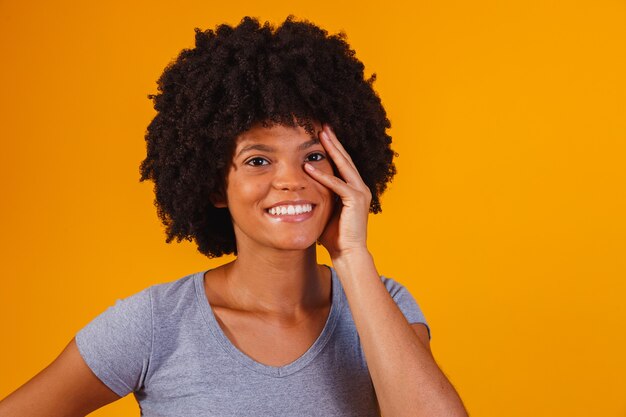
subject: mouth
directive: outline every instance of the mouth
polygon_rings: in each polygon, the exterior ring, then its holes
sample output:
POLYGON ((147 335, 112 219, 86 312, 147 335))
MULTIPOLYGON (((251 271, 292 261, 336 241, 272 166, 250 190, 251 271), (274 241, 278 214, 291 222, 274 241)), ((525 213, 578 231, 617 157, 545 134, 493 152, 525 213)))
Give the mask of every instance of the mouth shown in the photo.
POLYGON ((272 216, 296 216, 312 212, 314 205, 309 203, 304 204, 289 204, 273 206, 265 211, 272 216))

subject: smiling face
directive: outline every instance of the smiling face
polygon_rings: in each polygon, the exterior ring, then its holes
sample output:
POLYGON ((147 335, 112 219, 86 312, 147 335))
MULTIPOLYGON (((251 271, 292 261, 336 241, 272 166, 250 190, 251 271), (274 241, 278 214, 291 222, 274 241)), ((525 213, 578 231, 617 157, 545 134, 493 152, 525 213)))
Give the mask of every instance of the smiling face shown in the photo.
MULTIPOLYGON (((317 168, 332 175, 333 169, 319 138, 307 133, 304 128, 279 125, 268 127, 258 125, 237 137, 233 160, 226 178, 226 197, 213 202, 218 207, 228 207, 232 218, 238 251, 266 247, 284 250, 302 250, 311 247, 322 233, 333 211, 334 194, 330 190, 316 181, 304 171, 304 163, 309 162, 317 168)), ((320 127, 316 125, 314 130, 319 131, 320 127)))

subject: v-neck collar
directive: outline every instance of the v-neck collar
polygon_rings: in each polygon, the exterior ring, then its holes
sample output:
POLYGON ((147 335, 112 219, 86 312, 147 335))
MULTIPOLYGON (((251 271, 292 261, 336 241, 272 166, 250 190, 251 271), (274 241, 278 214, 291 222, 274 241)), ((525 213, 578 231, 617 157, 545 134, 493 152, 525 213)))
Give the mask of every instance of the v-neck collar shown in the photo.
POLYGON ((244 353, 235 346, 225 334, 217 321, 206 294, 204 283, 204 276, 206 271, 198 273, 193 277, 199 306, 213 336, 231 357, 244 366, 259 373, 276 377, 284 377, 293 374, 308 365, 319 353, 324 347, 330 338, 335 328, 341 313, 343 302, 343 290, 334 269, 330 266, 331 276, 331 307, 324 328, 318 337, 305 353, 291 363, 278 367, 260 363, 244 353))

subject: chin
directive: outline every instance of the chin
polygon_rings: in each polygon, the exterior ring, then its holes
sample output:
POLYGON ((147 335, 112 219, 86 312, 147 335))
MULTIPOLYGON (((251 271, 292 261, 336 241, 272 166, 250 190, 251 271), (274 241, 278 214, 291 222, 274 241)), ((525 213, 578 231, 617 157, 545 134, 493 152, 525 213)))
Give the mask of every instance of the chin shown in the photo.
POLYGON ((315 245, 316 241, 315 239, 299 239, 287 242, 283 242, 277 246, 278 249, 285 250, 306 250, 315 245))

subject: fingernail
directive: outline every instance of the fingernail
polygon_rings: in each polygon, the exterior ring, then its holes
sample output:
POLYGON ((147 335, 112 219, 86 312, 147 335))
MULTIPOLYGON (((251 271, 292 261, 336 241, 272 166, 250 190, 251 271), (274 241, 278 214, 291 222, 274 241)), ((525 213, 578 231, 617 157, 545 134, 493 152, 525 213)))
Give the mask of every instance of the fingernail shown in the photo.
POLYGON ((326 140, 330 140, 330 138, 327 132, 326 131, 322 131, 321 134, 322 138, 326 140))
POLYGON ((315 169, 311 164, 307 163, 305 163, 304 166, 305 169, 309 171, 314 171, 315 169))

